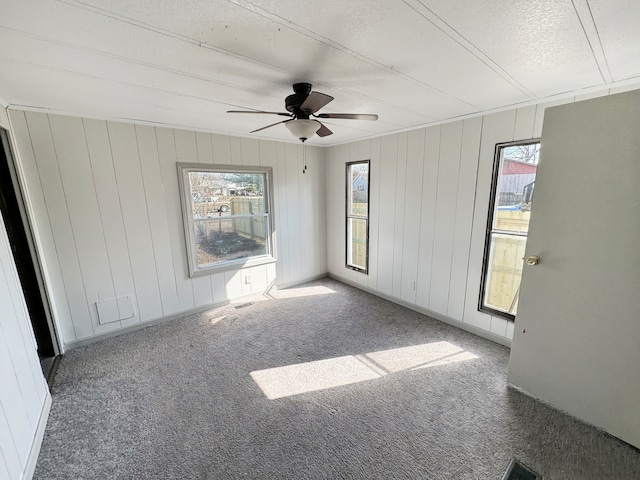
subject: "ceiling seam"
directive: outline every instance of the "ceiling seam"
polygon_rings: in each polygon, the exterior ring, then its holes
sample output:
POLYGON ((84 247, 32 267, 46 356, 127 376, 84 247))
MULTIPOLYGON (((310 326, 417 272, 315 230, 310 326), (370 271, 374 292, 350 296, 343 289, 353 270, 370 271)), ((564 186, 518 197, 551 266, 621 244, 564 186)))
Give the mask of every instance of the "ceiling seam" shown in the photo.
MULTIPOLYGON (((230 106, 235 106, 235 105, 194 95, 186 94, 164 89, 131 83, 123 81, 94 76, 89 74, 83 73, 31 62, 27 62, 6 58, 0 56, 0 61, 6 61, 16 63, 21 63, 43 69, 46 69, 72 75, 90 78, 102 81, 120 84, 128 87, 145 89, 155 91, 177 97, 186 98, 190 98, 198 100, 230 106)), ((335 124, 337 123, 324 121, 326 124, 342 128, 347 128, 360 132, 369 133, 371 131, 351 125, 335 124)), ((154 104, 150 104, 155 107, 165 110, 186 113, 190 113, 186 110, 180 110, 165 106, 154 104)), ((388 122, 380 122, 383 124, 395 127, 398 125, 388 122)), ((145 105, 150 103, 139 101, 137 103, 145 105)), ((102 98, 113 99, 112 97, 106 96, 102 96, 102 98)), ((88 95, 96 95, 91 93, 82 93, 88 95)), ((205 113, 197 113, 197 115, 205 115, 205 113)), ((207 115, 216 115, 214 112, 207 115)), ((282 122, 278 122, 272 125, 275 125, 282 122)), ((256 119, 255 123, 258 123, 256 119)))
MULTIPOLYGON (((55 0, 58 2, 118 21, 155 33, 196 46, 214 51, 218 53, 233 57, 277 72, 287 76, 291 73, 270 64, 264 63, 247 56, 236 53, 196 39, 173 32, 111 12, 107 10, 87 4, 78 0, 55 0)), ((424 113, 401 106, 370 97, 361 93, 333 85, 327 82, 324 82, 327 86, 370 101, 374 101, 390 107, 402 110, 420 115, 424 113)), ((454 98, 449 99, 464 103, 468 106, 477 110, 482 110, 478 107, 467 103, 454 98)), ((447 95, 443 93, 437 92, 444 96, 447 95)))
POLYGON ((0 56, 0 61, 30 65, 38 68, 50 70, 72 75, 123 85, 136 88, 140 88, 160 92, 164 94, 169 94, 174 96, 193 99, 235 107, 236 105, 217 100, 211 99, 205 97, 168 90, 156 87, 147 86, 109 78, 92 75, 87 73, 69 70, 62 68, 32 62, 28 62, 0 56))
POLYGON ((100 50, 86 47, 48 38, 28 32, 7 27, 0 25, 0 29, 4 30, 39 41, 52 44, 93 54, 103 56, 117 60, 142 66, 149 68, 195 79, 215 84, 242 90, 260 95, 272 97, 276 99, 280 99, 280 97, 264 91, 243 87, 227 82, 217 80, 207 77, 153 63, 147 62, 100 50))
POLYGON ((610 78, 610 81, 614 81, 613 75, 610 68, 607 57, 598 28, 597 24, 593 15, 593 12, 590 5, 589 0, 585 0, 589 15, 594 27, 598 44, 602 52, 607 72, 610 78))
POLYGON ((582 14, 576 3, 576 0, 571 0, 572 5, 589 46, 595 62, 601 76, 605 83, 611 83, 613 79, 597 28, 588 0, 577 0, 587 11, 582 14), (590 35, 587 28, 586 22, 589 22, 589 26, 595 31, 595 39, 590 35), (583 15, 586 17, 583 20, 583 15))
POLYGON ((523 85, 502 68, 492 59, 479 48, 428 7, 420 0, 415 0, 422 8, 429 13, 426 15, 413 5, 409 3, 410 0, 403 0, 403 2, 430 23, 470 53, 507 82, 522 93, 533 99, 539 98, 536 94, 532 92, 523 85), (437 25, 440 21, 443 25, 437 25), (434 21, 435 18, 439 22, 434 21))
POLYGON ((245 9, 284 26, 338 51, 395 75, 403 77, 416 83, 450 100, 458 102, 475 109, 480 110, 479 107, 447 93, 429 84, 409 75, 352 50, 317 33, 313 32, 294 22, 285 19, 246 0, 226 0, 245 9))
MULTIPOLYGON (((130 117, 119 117, 107 115, 95 115, 87 117, 75 112, 71 112, 53 108, 15 103, 9 103, 7 110, 29 111, 69 116, 136 123, 142 125, 149 125, 162 128, 175 128, 199 132, 218 134, 225 136, 233 136, 241 138, 251 138, 279 143, 293 143, 297 145, 297 141, 288 138, 276 139, 270 137, 241 135, 210 129, 206 129, 191 125, 172 124, 154 120, 147 120, 130 117)), ((485 116, 519 107, 535 106, 537 111, 539 106, 552 102, 565 99, 568 103, 570 97, 565 94, 544 98, 478 112, 456 116, 446 119, 404 127, 388 132, 376 133, 354 140, 346 140, 328 144, 310 144, 319 148, 327 148, 349 144, 354 142, 374 139, 403 132, 432 127, 479 117, 483 120, 485 116)), ((637 76, 635 82, 623 81, 613 82, 615 86, 631 85, 640 88, 640 76, 637 76)), ((607 95, 603 92, 610 92, 611 88, 602 89, 600 85, 589 90, 607 95)), ((580 90, 571 93, 585 93, 580 90)))

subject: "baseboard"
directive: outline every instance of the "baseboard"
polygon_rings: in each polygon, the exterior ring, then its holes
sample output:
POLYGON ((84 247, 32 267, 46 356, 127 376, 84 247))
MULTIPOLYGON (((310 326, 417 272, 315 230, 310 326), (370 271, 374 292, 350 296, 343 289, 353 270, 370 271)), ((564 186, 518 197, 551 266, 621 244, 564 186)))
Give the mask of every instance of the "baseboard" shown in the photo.
POLYGON ((350 280, 332 273, 328 273, 329 277, 336 280, 364 291, 427 316, 434 319, 438 320, 476 335, 507 347, 511 347, 511 341, 504 337, 499 336, 474 326, 422 307, 405 301, 396 297, 368 288, 350 280))
MULTIPOLYGON (((201 313, 216 308, 240 301, 245 298, 253 297, 260 294, 253 293, 248 295, 206 305, 193 309, 183 311, 167 316, 147 321, 134 325, 91 337, 65 343, 64 347, 65 351, 84 346, 128 333, 181 318, 191 315, 201 313)), ((284 289, 289 288, 312 281, 327 277, 327 273, 320 274, 284 284, 275 285, 277 289, 284 289)), ((272 287, 268 287, 267 291, 272 287)))
MULTIPOLYGON (((181 318, 195 314, 201 313, 212 309, 221 307, 230 304, 231 300, 225 300, 196 308, 179 312, 165 317, 161 317, 117 330, 87 338, 65 343, 65 351, 84 346, 128 333, 181 318)), ((237 298, 232 300, 237 302, 237 298)))
POLYGON ((44 403, 32 444, 22 477, 23 480, 31 480, 34 474, 36 467, 39 454, 44 436, 46 426, 49 414, 51 408, 52 400, 50 393, 47 391, 44 403))
POLYGON ((290 288, 306 283, 328 277, 328 273, 323 273, 309 277, 299 280, 282 284, 276 285, 277 289, 283 289, 290 288))

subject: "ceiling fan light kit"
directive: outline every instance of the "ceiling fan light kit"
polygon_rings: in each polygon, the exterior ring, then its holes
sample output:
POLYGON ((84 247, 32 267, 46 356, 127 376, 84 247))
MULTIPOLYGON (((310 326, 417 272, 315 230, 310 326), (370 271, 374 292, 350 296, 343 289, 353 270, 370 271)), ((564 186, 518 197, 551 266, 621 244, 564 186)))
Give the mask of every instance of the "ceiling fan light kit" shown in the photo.
POLYGON ((375 121, 379 117, 374 114, 348 114, 342 113, 314 114, 334 99, 330 96, 319 92, 311 91, 312 85, 308 83, 297 83, 293 85, 294 94, 287 96, 285 100, 285 108, 290 113, 253 110, 238 110, 230 111, 226 113, 241 113, 266 114, 290 117, 291 118, 251 131, 250 133, 258 132, 279 124, 284 124, 295 137, 304 142, 315 134, 322 138, 334 133, 318 120, 308 118, 312 116, 318 118, 361 120, 375 121))
POLYGON ((290 121, 286 122, 285 125, 292 134, 297 138, 303 142, 314 135, 321 127, 321 123, 315 120, 303 119, 297 119, 290 121))

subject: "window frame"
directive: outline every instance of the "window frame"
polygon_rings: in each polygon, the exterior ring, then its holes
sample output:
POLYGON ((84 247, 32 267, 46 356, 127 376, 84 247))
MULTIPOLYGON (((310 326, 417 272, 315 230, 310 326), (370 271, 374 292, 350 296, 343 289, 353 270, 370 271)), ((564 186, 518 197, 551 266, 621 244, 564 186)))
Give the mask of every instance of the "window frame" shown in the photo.
MULTIPOLYGON (((273 190, 272 167, 250 166, 187 163, 177 162, 178 179, 188 266, 190 278, 208 275, 218 272, 233 270, 272 263, 276 262, 275 234, 273 212, 273 190), (267 230, 265 240, 266 254, 220 262, 205 266, 199 266, 197 262, 197 251, 195 235, 193 226, 194 220, 191 197, 191 188, 189 176, 191 172, 218 173, 256 174, 264 175, 263 194, 265 212, 255 216, 266 216, 265 226, 267 230)), ((223 218, 248 217, 246 215, 231 215, 223 218)))
POLYGON ((501 317, 515 322, 516 315, 512 314, 485 305, 484 301, 487 285, 488 272, 491 248, 492 233, 511 235, 517 237, 528 237, 528 232, 525 234, 513 232, 494 232, 493 225, 495 216, 498 191, 498 180, 500 176, 500 170, 502 157, 501 153, 503 149, 510 147, 524 145, 540 144, 540 138, 534 138, 525 140, 497 143, 494 150, 494 163, 493 168, 485 237, 480 284, 478 304, 478 311, 501 317))
POLYGON ((370 240, 369 236, 370 220, 370 196, 371 160, 359 160, 345 163, 345 194, 345 211, 345 268, 352 270, 368 275, 369 259, 369 248, 370 240), (350 204, 352 189, 351 185, 353 181, 350 177, 350 171, 351 167, 360 164, 367 164, 367 212, 366 217, 351 214, 350 204), (365 247, 366 251, 365 260, 365 267, 364 269, 359 266, 350 264, 349 259, 350 240, 349 235, 349 219, 366 220, 366 238, 365 247))

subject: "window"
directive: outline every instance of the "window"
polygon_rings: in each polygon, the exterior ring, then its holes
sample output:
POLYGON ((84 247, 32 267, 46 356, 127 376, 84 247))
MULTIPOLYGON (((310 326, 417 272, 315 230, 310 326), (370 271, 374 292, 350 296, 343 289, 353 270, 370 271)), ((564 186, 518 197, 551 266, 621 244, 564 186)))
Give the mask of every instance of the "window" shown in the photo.
POLYGON ((206 167, 196 164, 178 164, 190 276, 209 274, 213 270, 223 270, 271 262, 275 260, 272 238, 270 189, 271 183, 271 168, 228 166, 217 166, 206 167))
POLYGON ((347 163, 346 168, 347 193, 346 224, 346 267, 364 273, 368 272, 369 208, 369 161, 347 163))
POLYGON ((505 318, 514 319, 517 312, 521 278, 534 189, 539 156, 540 145, 537 141, 499 144, 496 147, 494 171, 486 238, 482 282, 480 296, 479 309, 505 318))

